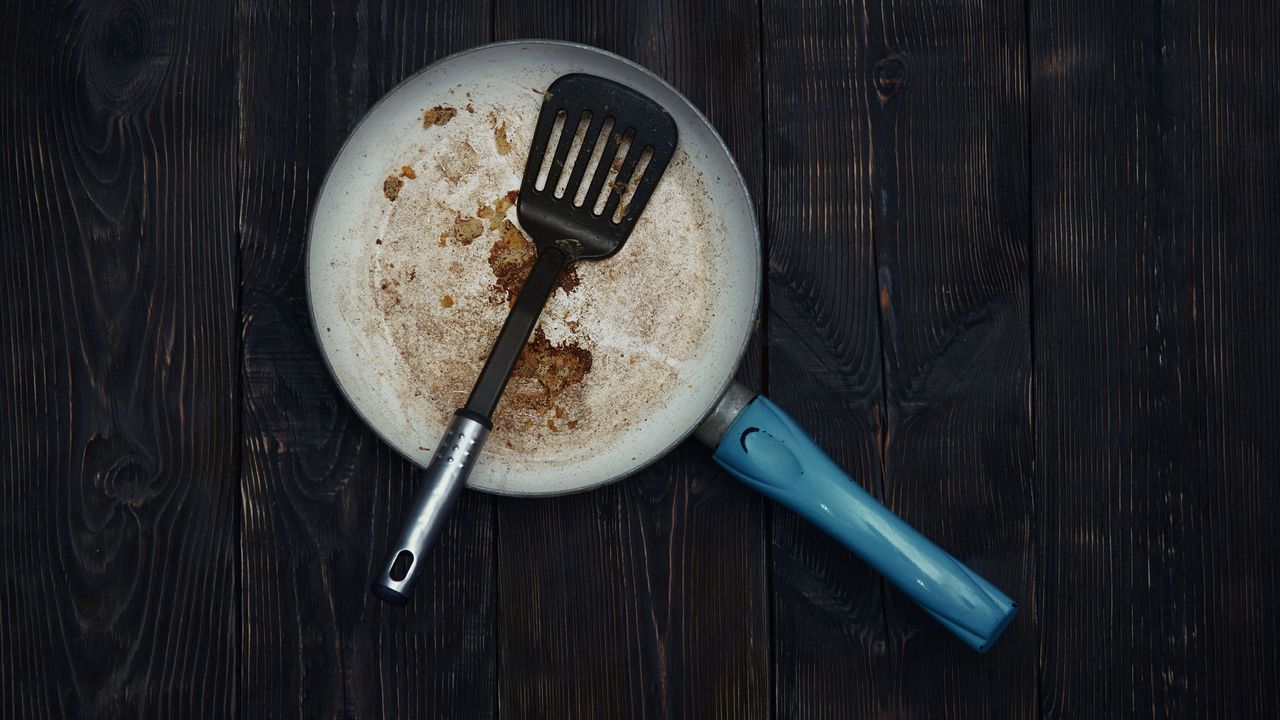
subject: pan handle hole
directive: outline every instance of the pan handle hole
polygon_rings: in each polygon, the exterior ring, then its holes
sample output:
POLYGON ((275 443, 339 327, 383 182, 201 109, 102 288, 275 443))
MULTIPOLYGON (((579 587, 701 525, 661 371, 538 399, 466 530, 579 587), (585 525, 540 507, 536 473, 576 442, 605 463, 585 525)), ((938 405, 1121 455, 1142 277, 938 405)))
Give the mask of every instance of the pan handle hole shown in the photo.
POLYGON ((620 224, 627 211, 638 186, 643 178, 648 165, 653 154, 653 146, 646 146, 642 152, 633 171, 624 188, 619 202, 611 218, 614 224, 620 224))
POLYGON ((610 117, 606 119, 598 136, 593 140, 591 152, 580 183, 577 189, 573 203, 575 207, 582 207, 585 202, 591 183, 606 147, 614 125, 614 119, 610 117))
POLYGON ((623 135, 617 147, 617 151, 611 161, 605 181, 593 206, 593 214, 597 216, 602 214, 608 197, 615 189, 618 172, 626 157, 635 136, 635 128, 629 128, 623 135))
POLYGON ((557 146, 565 124, 565 119, 567 114, 564 109, 557 112, 548 142, 547 149, 544 153, 535 186, 536 190, 541 191, 545 188, 554 154, 554 150, 557 146))
POLYGON ((393 581, 400 582, 404 580, 413 564, 414 558, 413 554, 407 550, 402 550, 396 557, 389 572, 390 577, 393 581))

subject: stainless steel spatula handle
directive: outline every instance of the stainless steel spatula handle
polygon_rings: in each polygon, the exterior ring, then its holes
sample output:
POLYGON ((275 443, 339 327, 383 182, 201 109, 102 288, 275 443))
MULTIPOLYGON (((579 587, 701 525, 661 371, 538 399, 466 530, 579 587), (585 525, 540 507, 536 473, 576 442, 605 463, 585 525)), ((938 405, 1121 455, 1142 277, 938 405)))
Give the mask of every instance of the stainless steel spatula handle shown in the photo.
POLYGON ((427 470, 407 516, 409 520, 403 528, 383 570, 371 584, 373 594, 383 600, 400 605, 405 604, 425 562, 427 552, 441 533, 454 504, 465 485, 490 431, 486 424, 460 411, 447 428, 427 470))

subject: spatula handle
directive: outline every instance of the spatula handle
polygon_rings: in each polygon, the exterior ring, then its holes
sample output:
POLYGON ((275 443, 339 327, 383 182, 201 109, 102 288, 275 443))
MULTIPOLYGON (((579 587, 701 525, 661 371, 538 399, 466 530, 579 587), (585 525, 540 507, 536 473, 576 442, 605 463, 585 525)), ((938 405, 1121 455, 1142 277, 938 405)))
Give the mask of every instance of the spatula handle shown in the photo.
POLYGON ((570 259, 569 255, 554 246, 540 247, 538 258, 514 302, 490 354, 475 384, 466 404, 465 409, 487 419, 491 417, 520 355, 535 327, 546 303, 555 286, 561 272, 570 259))
POLYGON ((400 605, 406 603, 424 563, 426 554, 439 535, 478 458, 491 428, 491 417, 520 355, 570 255, 554 246, 542 247, 536 262, 516 299, 464 408, 457 411, 428 467, 420 489, 404 520, 403 528, 380 574, 371 584, 371 593, 385 601, 400 605))
POLYGON ((400 534, 381 572, 371 584, 371 592, 381 599, 397 605, 405 604, 425 564, 426 554, 442 531, 449 515, 479 455, 490 429, 487 423, 460 410, 446 430, 421 481, 421 485, 407 514, 400 534))

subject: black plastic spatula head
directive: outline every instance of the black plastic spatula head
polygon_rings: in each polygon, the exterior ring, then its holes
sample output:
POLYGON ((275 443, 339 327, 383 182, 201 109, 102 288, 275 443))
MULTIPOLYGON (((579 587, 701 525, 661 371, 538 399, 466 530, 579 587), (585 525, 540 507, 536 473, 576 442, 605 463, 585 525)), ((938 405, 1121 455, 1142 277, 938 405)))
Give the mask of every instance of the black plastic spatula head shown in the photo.
POLYGON ((574 258, 604 258, 620 250, 673 156, 678 137, 675 122, 663 107, 640 93, 607 79, 585 74, 571 74, 560 77, 546 90, 521 185, 517 208, 520 223, 540 247, 569 238, 582 246, 574 258))
POLYGON ((371 583, 372 593, 391 603, 405 604, 423 564, 423 556, 437 537, 489 434, 492 416, 515 365, 563 268, 578 259, 601 259, 616 253, 626 240, 672 158, 678 140, 675 122, 661 106, 639 93, 610 80, 583 74, 569 74, 554 81, 545 93, 517 203, 519 222, 538 247, 538 258, 515 301, 464 408, 459 409, 436 450, 396 543, 381 574, 371 583))

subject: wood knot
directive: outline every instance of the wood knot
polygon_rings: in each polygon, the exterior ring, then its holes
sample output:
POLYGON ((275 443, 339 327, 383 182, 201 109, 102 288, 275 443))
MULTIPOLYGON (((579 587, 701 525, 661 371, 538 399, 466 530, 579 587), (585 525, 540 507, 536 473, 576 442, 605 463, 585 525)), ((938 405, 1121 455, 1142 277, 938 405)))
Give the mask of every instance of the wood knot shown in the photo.
POLYGON ((890 54, 876 63, 874 67, 874 85, 879 99, 883 102, 893 95, 905 81, 907 68, 904 59, 895 54, 890 54))
POLYGON ((123 438, 98 436, 88 443, 85 454, 86 469, 94 479, 96 485, 104 495, 121 505, 127 505, 135 509, 141 507, 145 501, 159 494, 161 487, 157 482, 159 474, 155 464, 140 448, 123 438))
POLYGON ((156 12, 138 7, 133 2, 103 2, 94 4, 94 17, 89 20, 95 36, 94 52, 85 56, 82 62, 90 93, 97 104, 119 110, 128 110, 144 106, 161 86, 167 71, 170 38, 164 33, 153 33, 153 25, 163 28, 171 28, 176 24, 171 17, 155 17, 156 12))

